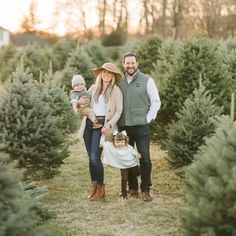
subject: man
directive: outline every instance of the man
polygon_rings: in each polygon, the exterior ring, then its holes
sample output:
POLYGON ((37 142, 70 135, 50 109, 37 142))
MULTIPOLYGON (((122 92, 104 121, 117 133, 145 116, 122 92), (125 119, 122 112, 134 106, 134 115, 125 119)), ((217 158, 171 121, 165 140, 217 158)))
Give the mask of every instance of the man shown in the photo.
MULTIPOLYGON (((151 178, 151 171, 152 165, 150 157, 150 122, 155 119, 161 104, 157 88, 153 79, 142 73, 138 69, 138 65, 139 63, 136 54, 132 53, 126 53, 123 57, 122 63, 124 70, 124 78, 118 84, 122 91, 123 95, 123 111, 120 119, 118 123, 120 131, 125 129, 129 137, 129 144, 133 146, 136 144, 137 149, 142 157, 140 161, 141 175, 141 182, 140 186, 142 193, 143 201, 152 201, 152 198, 150 194, 151 178)), ((129 193, 133 196, 138 196, 138 181, 136 176, 129 172, 129 193)))

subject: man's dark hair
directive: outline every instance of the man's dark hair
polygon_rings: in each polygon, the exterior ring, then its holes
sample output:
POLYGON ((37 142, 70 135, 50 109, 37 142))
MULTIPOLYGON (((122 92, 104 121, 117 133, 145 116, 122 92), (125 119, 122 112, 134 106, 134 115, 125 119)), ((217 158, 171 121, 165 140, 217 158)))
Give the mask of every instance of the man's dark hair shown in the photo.
POLYGON ((138 61, 138 58, 136 54, 132 52, 127 52, 129 53, 125 53, 123 56, 123 61, 125 61, 125 58, 128 57, 135 57, 136 61, 138 61))

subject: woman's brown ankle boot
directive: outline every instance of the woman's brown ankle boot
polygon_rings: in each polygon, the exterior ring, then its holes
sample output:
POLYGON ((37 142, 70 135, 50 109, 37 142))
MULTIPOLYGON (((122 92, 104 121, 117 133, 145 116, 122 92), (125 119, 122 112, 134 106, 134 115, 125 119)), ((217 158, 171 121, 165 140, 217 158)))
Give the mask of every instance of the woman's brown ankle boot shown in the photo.
POLYGON ((99 201, 102 197, 102 193, 103 193, 102 189, 103 187, 102 186, 104 185, 97 185, 97 187, 95 195, 91 198, 88 200, 93 201, 99 201))
POLYGON ((88 199, 92 198, 95 194, 97 189, 97 183, 92 183, 92 189, 91 193, 87 196, 87 200, 88 199))
POLYGON ((101 193, 102 199, 105 195, 105 184, 102 185, 101 193))

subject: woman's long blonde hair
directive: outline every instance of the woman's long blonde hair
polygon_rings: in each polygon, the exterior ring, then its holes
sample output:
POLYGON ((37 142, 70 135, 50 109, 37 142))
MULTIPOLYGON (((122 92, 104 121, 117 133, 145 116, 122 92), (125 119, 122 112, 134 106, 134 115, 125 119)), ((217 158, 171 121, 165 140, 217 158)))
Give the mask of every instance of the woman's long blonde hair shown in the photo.
MULTIPOLYGON (((101 93, 103 84, 102 75, 101 77, 102 70, 97 77, 96 79, 95 86, 95 91, 94 98, 95 102, 98 102, 98 99, 101 93)), ((105 94, 104 92, 105 103, 109 102, 108 101, 108 99, 113 88, 115 83, 115 76, 116 75, 112 74, 112 79, 107 88, 106 89, 105 94)))

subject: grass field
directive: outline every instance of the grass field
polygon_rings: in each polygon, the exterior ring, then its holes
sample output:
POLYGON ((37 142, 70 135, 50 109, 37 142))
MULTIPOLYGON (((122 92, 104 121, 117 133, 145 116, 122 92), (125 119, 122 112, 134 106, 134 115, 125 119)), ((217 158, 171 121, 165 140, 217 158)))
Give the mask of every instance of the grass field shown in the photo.
POLYGON ((153 202, 143 202, 141 198, 132 198, 130 197, 126 200, 122 200, 118 195, 120 191, 120 170, 109 167, 105 167, 106 197, 99 202, 91 202, 86 199, 91 187, 88 169, 88 162, 85 149, 82 144, 78 143, 71 147, 71 153, 70 157, 66 159, 65 164, 61 166, 61 173, 53 179, 47 181, 49 192, 45 202, 47 206, 56 211, 57 217, 49 222, 47 226, 54 235, 83 235, 124 236, 128 235, 133 236, 150 235, 183 235, 179 219, 179 210, 184 204, 182 194, 182 190, 183 184, 170 169, 164 157, 167 154, 159 149, 157 145, 152 144, 151 149, 152 161, 153 165, 152 172, 152 180, 153 184, 151 193, 154 198, 153 202))

